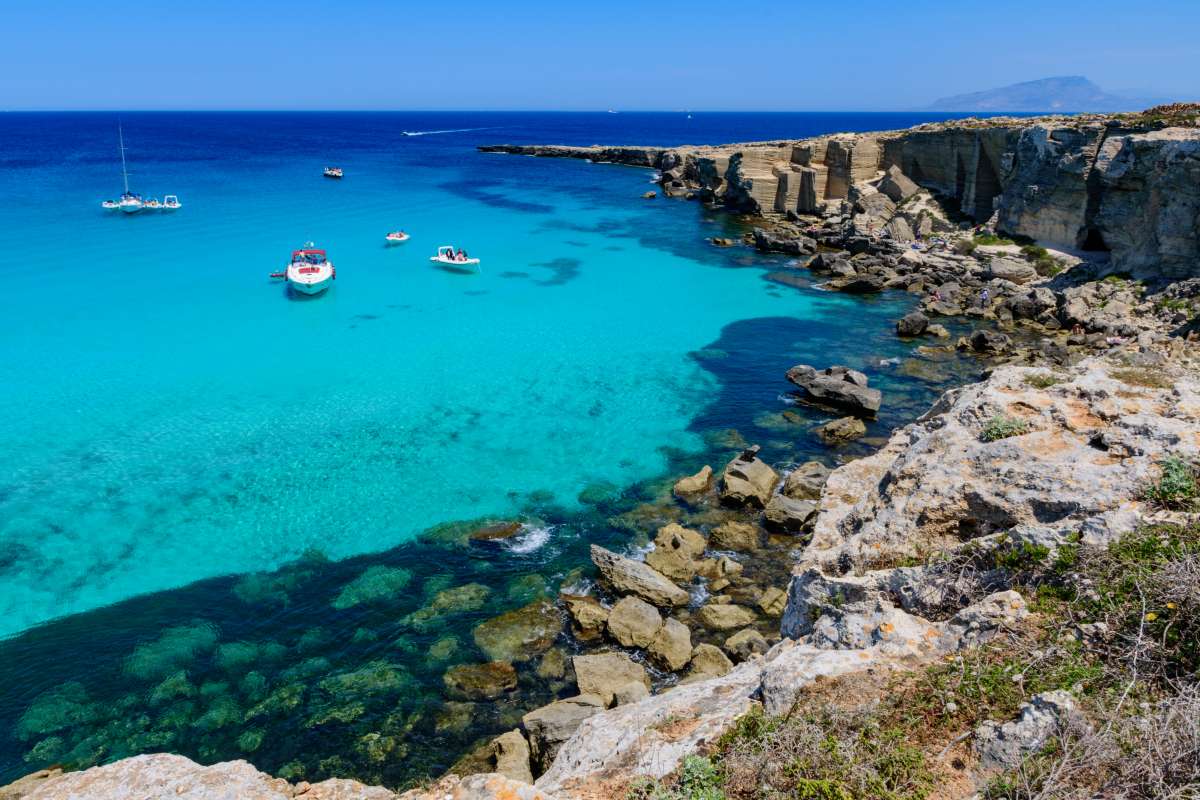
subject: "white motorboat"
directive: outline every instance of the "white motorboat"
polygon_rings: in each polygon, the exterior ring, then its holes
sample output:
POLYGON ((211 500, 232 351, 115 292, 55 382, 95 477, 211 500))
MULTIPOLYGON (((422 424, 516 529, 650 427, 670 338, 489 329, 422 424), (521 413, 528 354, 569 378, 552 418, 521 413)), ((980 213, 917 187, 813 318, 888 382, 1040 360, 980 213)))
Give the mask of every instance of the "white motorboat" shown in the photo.
POLYGON ((328 261, 325 250, 314 248, 310 241, 304 248, 293 251, 291 259, 285 272, 285 276, 290 288, 302 294, 315 295, 325 291, 336 277, 334 265, 328 261))
POLYGON ((405 242, 409 240, 410 236, 403 231, 395 231, 387 234, 386 235, 385 239, 388 244, 396 244, 405 242))
POLYGON ((172 211, 182 208, 182 204, 176 195, 166 195, 162 203, 161 210, 172 211))
POLYGON ((440 246, 437 251, 437 255, 430 258, 431 261, 437 263, 450 267, 462 270, 477 267, 480 263, 480 259, 467 257, 460 249, 457 255, 454 246, 440 246))
POLYGON ((343 169, 339 167, 325 167, 323 173, 324 177, 328 178, 341 179, 344 175, 343 169))

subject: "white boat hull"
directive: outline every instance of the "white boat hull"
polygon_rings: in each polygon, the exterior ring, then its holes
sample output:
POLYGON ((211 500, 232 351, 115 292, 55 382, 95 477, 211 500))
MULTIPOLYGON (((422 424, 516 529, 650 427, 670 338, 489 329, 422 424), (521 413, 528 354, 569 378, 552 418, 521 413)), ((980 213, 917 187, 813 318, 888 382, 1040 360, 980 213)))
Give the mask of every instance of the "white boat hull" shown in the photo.
POLYGON ((288 280, 289 285, 292 290, 305 295, 315 295, 324 292, 332 281, 331 277, 318 282, 308 283, 288 280))
POLYGON ((325 262, 319 265, 311 265, 301 262, 290 264, 287 269, 286 276, 289 287, 294 291, 307 295, 317 295, 328 289, 334 278, 334 269, 332 264, 325 262))
POLYGON ((140 203, 122 203, 118 205, 119 210, 128 214, 137 213, 143 209, 143 205, 140 203))

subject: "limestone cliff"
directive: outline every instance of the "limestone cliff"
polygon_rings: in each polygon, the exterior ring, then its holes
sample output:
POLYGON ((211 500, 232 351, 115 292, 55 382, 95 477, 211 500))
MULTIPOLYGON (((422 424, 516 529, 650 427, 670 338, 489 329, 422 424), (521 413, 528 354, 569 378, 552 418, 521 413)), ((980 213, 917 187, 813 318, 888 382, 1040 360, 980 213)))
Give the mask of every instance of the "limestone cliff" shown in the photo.
POLYGON ((1200 275, 1200 130, 1195 113, 1160 114, 1152 111, 1142 114, 973 119, 921 125, 908 130, 855 134, 835 134, 809 139, 679 148, 492 146, 483 150, 555 157, 571 157, 657 168, 667 195, 691 195, 738 211, 766 216, 815 214, 843 201, 858 202, 860 188, 893 167, 913 182, 958 207, 965 216, 980 223, 995 217, 997 230, 1062 249, 1111 250, 1113 271, 1129 272, 1136 277, 1177 279, 1200 275))

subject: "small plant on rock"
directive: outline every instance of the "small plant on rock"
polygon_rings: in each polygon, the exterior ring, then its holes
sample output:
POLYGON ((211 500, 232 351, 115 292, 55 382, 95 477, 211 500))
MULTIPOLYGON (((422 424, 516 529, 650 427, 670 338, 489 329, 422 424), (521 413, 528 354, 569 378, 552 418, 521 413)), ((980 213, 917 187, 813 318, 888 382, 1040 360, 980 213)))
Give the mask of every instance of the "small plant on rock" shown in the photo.
POLYGON ((1111 376, 1127 384, 1149 388, 1167 389, 1173 387, 1173 383, 1168 375, 1162 372, 1144 368, 1129 368, 1112 371, 1111 376))
POLYGON ((1176 456, 1165 458, 1160 464, 1161 474, 1159 480, 1145 488, 1144 498, 1165 508, 1174 509, 1187 509, 1194 508, 1200 495, 1195 468, 1185 460, 1176 456))
POLYGON ((1026 421, 998 414, 990 419, 984 426, 980 434, 980 439, 985 442, 991 442, 1024 434, 1030 432, 1030 425, 1026 421))
POLYGON ((1029 386, 1040 389, 1045 389, 1055 385, 1061 382, 1061 377, 1052 372, 1041 372, 1028 375, 1024 378, 1024 382, 1029 386))

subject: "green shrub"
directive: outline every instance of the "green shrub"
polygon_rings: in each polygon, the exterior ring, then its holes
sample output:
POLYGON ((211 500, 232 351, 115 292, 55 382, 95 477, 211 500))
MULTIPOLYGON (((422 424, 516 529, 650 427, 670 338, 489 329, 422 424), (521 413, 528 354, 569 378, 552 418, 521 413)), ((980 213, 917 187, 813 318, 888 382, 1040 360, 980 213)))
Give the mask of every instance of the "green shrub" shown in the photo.
POLYGON ((1051 372, 1042 372, 1028 375, 1024 378, 1024 382, 1029 386, 1040 389, 1045 389, 1055 385, 1061 382, 1061 377, 1051 372))
POLYGON ((953 248, 954 252, 960 255, 970 255, 976 250, 978 246, 976 242, 971 240, 960 240, 954 243, 953 248))
POLYGON ((985 442, 991 442, 1027 433, 1031 429, 1028 422, 998 414, 990 419, 984 426, 980 434, 980 439, 985 442))
POLYGON ((974 236, 974 242, 978 245, 1011 245, 1016 244, 1012 239, 988 233, 978 234, 974 236))
POLYGON ((1158 481, 1146 487, 1143 493, 1144 498, 1165 508, 1176 509, 1185 509, 1192 508, 1196 505, 1198 490, 1195 467, 1181 458, 1172 456, 1159 463, 1161 473, 1158 481))

